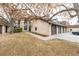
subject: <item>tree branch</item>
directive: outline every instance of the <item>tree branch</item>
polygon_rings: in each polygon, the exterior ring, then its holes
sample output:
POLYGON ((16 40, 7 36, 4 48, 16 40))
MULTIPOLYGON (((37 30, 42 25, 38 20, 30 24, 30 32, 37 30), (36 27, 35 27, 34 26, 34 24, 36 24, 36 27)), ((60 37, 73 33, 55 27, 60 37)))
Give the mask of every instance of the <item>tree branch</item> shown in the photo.
MULTIPOLYGON (((48 19, 51 20, 52 18, 60 13, 70 11, 78 11, 76 9, 72 8, 71 8, 69 9, 65 10, 67 9, 63 10, 62 10, 56 13, 48 19)), ((73 17, 72 14, 71 17, 73 17)))
POLYGON ((30 10, 35 17, 37 15, 28 7, 30 6, 27 6, 24 2, 24 5, 27 7, 24 9, 28 10, 26 9, 28 8, 29 12, 30 10))
POLYGON ((58 5, 61 6, 65 7, 65 8, 70 16, 71 18, 72 16, 68 9, 65 5, 58 5))

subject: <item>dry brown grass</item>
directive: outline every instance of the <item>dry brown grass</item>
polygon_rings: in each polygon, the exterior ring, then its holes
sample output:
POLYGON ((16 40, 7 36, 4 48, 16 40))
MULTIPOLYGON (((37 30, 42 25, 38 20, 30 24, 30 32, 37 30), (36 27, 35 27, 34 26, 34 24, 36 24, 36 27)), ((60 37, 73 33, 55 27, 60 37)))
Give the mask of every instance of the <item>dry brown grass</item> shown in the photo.
POLYGON ((20 55, 18 56, 22 55, 21 56, 23 55, 24 56, 28 55, 27 56, 31 55, 30 56, 34 55, 37 56, 35 55, 42 56, 48 55, 46 56, 52 55, 50 56, 55 55, 79 55, 79 44, 78 43, 74 43, 62 40, 58 39, 51 40, 45 41, 38 39, 26 34, 27 33, 15 33, 17 34, 13 34, 9 35, 11 34, 0 35, 0 55, 4 55, 13 56, 20 55))

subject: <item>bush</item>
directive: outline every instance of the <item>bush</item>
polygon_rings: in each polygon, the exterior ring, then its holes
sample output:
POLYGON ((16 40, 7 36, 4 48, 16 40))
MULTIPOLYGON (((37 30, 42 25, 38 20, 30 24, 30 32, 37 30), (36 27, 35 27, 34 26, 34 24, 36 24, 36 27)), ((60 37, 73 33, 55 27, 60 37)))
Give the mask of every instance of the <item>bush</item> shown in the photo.
POLYGON ((15 27, 14 29, 14 33, 22 32, 22 28, 18 27, 15 27))

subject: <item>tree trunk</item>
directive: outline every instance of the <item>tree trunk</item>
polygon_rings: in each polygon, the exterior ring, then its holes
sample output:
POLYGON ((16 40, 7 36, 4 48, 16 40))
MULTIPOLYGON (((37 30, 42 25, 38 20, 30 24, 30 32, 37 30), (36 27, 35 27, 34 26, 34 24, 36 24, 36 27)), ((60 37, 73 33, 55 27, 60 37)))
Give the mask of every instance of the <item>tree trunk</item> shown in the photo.
POLYGON ((13 33, 14 29, 13 25, 12 27, 11 25, 8 30, 8 33, 13 33))

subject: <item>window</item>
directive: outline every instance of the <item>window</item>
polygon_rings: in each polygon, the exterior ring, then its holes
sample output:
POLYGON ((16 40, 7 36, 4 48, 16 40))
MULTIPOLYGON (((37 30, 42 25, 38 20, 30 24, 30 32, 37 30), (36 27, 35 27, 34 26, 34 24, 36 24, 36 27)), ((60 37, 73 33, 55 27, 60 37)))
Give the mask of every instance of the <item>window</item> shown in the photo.
POLYGON ((0 35, 2 32, 2 25, 0 25, 0 35))
POLYGON ((24 23, 24 30, 27 30, 27 20, 25 18, 24 23))
POLYGON ((27 23, 27 20, 25 18, 24 23, 27 23))
POLYGON ((20 20, 18 20, 18 24, 20 25, 20 20))
POLYGON ((37 31, 37 27, 35 27, 35 31, 37 31))
POLYGON ((24 26, 24 30, 27 30, 27 26, 24 26))

